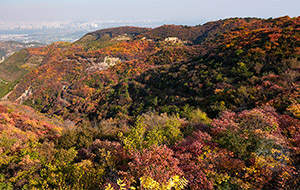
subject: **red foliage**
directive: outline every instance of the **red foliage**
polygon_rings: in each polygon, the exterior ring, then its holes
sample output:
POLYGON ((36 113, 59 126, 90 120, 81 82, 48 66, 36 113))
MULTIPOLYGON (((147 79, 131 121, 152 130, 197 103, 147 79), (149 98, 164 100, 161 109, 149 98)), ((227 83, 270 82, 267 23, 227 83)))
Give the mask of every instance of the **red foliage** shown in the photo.
POLYGON ((189 187, 193 189, 213 189, 213 182, 209 180, 204 172, 202 167, 199 163, 198 157, 203 154, 205 146, 206 147, 210 147, 207 143, 206 141, 210 141, 211 139, 210 135, 209 134, 199 131, 194 133, 192 133, 194 134, 171 148, 175 151, 175 156, 180 160, 180 164, 179 166, 180 168, 184 173, 185 178, 189 181, 189 187))
POLYGON ((219 118, 213 120, 212 125, 213 129, 212 129, 214 134, 217 134, 226 130, 234 131, 243 130, 252 130, 254 133, 256 129, 258 129, 262 131, 269 131, 273 133, 278 133, 279 122, 278 119, 278 114, 271 108, 267 107, 263 109, 258 108, 250 110, 246 110, 238 114, 231 112, 227 111, 223 112, 219 118))
MULTIPOLYGON (((61 128, 48 123, 41 117, 29 115, 34 113, 35 112, 31 109, 27 110, 30 114, 23 112, 25 111, 14 111, 11 107, 10 109, 3 105, 0 105, 0 124, 3 124, 3 126, 15 127, 22 130, 23 131, 33 132, 37 137, 45 137, 49 139, 54 139, 56 138, 60 135, 58 129, 61 128)), ((28 109, 28 108, 24 106, 24 109, 21 105, 17 105, 24 110, 28 109)), ((13 104, 9 106, 17 106, 13 104)))
POLYGON ((184 140, 173 147, 174 152, 176 157, 180 160, 180 168, 184 173, 185 178, 189 181, 188 187, 191 189, 214 189, 215 185, 223 182, 218 180, 218 176, 230 176, 232 177, 240 175, 244 166, 244 162, 240 160, 233 158, 234 154, 226 150, 217 148, 215 144, 210 141, 212 140, 211 136, 206 133, 199 131, 193 133, 193 135, 184 140))
POLYGON ((178 166, 179 164, 179 160, 175 158, 172 150, 167 147, 168 146, 162 145, 164 146, 153 146, 149 148, 145 149, 140 152, 136 151, 137 152, 129 152, 133 160, 129 164, 130 169, 128 174, 136 179, 145 176, 150 177, 160 183, 166 183, 169 179, 175 175, 181 175, 183 174, 181 170, 178 166))

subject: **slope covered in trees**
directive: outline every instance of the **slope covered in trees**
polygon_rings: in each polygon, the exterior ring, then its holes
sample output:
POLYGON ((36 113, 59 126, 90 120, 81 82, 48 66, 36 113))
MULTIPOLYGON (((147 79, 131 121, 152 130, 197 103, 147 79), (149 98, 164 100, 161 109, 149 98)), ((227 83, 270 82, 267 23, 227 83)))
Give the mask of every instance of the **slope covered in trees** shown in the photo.
POLYGON ((42 46, 42 44, 36 43, 24 43, 18 42, 11 41, 7 42, 0 42, 0 98, 6 94, 11 91, 18 81, 22 77, 33 69, 40 65, 41 61, 41 57, 30 56, 27 50, 22 50, 22 49, 42 46))
MULTIPOLYGON (((46 133, 44 124, 37 121, 29 127, 23 121, 19 126, 14 114, 3 106, 2 137, 6 134, 7 126, 21 128, 27 130, 42 131, 40 136, 33 138, 36 145, 26 152, 15 151, 14 147, 3 147, 1 154, 1 165, 0 186, 17 188, 82 189, 119 189, 133 187, 143 189, 243 189, 296 189, 300 184, 299 178, 300 130, 300 18, 281 17, 276 19, 234 18, 211 22, 197 26, 183 26, 167 25, 152 29, 128 27, 101 30, 88 34, 75 43, 58 42, 45 47, 26 49, 27 57, 39 56, 42 61, 38 67, 26 74, 8 97, 10 101, 28 105, 50 117, 59 119, 75 126, 50 127, 46 133), (15 158, 13 167, 3 160, 11 157, 15 158), (32 164, 32 168, 23 167, 25 161, 32 164), (49 147, 49 152, 41 149, 45 146, 49 147)), ((7 142, 21 139, 25 147, 31 143, 20 135, 8 136, 7 142)), ((23 59, 23 63, 28 65, 28 59, 23 59)))

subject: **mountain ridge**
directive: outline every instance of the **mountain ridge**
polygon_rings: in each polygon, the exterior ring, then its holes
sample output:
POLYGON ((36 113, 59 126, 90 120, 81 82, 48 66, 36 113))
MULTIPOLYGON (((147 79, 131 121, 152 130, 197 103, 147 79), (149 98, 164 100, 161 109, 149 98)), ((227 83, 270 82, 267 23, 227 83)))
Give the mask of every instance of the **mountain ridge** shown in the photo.
MULTIPOLYGON (((154 29, 150 29, 130 40, 120 41, 115 41, 110 45, 96 49, 90 48, 87 52, 80 50, 86 45, 81 45, 76 42, 73 44, 65 44, 48 46, 47 50, 53 54, 45 54, 48 58, 44 62, 42 67, 36 73, 42 72, 47 73, 46 69, 55 69, 53 74, 48 73, 48 76, 59 73, 63 74, 61 79, 64 85, 54 82, 43 82, 46 84, 53 84, 58 91, 54 93, 60 94, 60 89, 65 85, 75 87, 74 92, 82 88, 90 88, 94 92, 99 91, 90 83, 83 80, 90 80, 89 77, 94 76, 100 77, 107 84, 115 84, 115 81, 122 81, 126 76, 122 73, 128 69, 133 71, 127 77, 131 78, 153 67, 177 63, 185 65, 190 61, 194 59, 205 59, 205 62, 213 61, 220 62, 224 65, 228 62, 227 66, 223 68, 235 67, 239 61, 247 61, 247 66, 251 67, 251 73, 256 72, 243 51, 249 52, 248 57, 255 54, 247 49, 241 50, 239 46, 244 47, 244 44, 233 46, 232 43, 236 41, 236 43, 251 42, 251 36, 265 35, 262 40, 272 43, 270 35, 277 32, 283 32, 280 27, 284 27, 288 23, 296 25, 300 18, 291 18, 284 17, 272 20, 254 19, 237 19, 239 18, 227 19, 208 23, 203 25, 205 28, 199 33, 201 26, 190 27, 180 26, 162 26, 154 29), (89 68, 98 68, 94 66, 101 63, 107 56, 120 58, 121 62, 107 70, 101 71, 85 72, 89 68), (182 30, 191 30, 194 37, 183 38, 183 40, 194 40, 193 44, 187 45, 175 43, 171 43, 164 41, 166 36, 179 37, 182 35, 191 36, 186 33, 182 34, 182 30), (73 84, 67 75, 77 78, 78 81, 73 84), (143 36, 149 39, 156 38, 154 41, 142 41, 143 36), (207 36, 204 41, 200 39, 202 35, 207 36), (61 51, 59 56, 55 48, 61 51), (229 54, 225 56, 222 52, 228 52, 229 54), (205 33, 205 29, 209 31, 209 35, 205 33), (88 83, 84 85, 79 83, 82 79, 82 83, 88 83), (173 33, 164 33, 171 30, 173 33), (241 41, 239 38, 246 38, 241 41), (173 32, 170 28, 175 28, 173 32), (82 73, 78 73, 80 69, 82 73), (64 74, 65 70, 68 74, 64 74), (63 65, 59 62, 65 63, 63 65)), ((137 27, 122 27, 118 28, 101 30, 87 35, 100 33, 100 36, 113 31, 115 36, 124 34, 124 31, 129 30, 136 34, 137 27)), ((15 100, 22 93, 32 85, 19 85, 17 89, 11 94, 11 100, 15 100)), ((264 54, 262 57, 256 53, 257 58, 253 62, 266 59, 264 54)), ((258 40, 256 47, 268 48, 258 40)), ((41 75, 35 75, 32 79, 26 78, 25 81, 30 81, 37 77, 43 79, 41 75)), ((293 45, 286 44, 286 47, 290 47, 297 54, 293 45)), ((287 59, 292 51, 285 57, 277 57, 280 59, 287 59)), ((295 39, 297 38, 298 33, 295 29, 295 39)), ((84 96, 79 95, 79 99, 86 97, 86 93, 84 96)), ((75 92, 71 97, 78 97, 75 92)), ((59 113, 57 109, 51 113, 59 113)), ((265 55, 274 55, 270 52, 265 55)), ((252 48, 254 52, 259 49, 252 48)), ((72 101, 68 100, 70 107, 72 101)), ((275 48, 281 48, 275 44, 275 48)), ((293 44, 298 42, 293 40, 293 44)), ((260 52, 264 53, 263 48, 260 52)), ((111 40, 109 38, 105 43, 111 40)), ((288 29, 285 33, 289 33, 288 29)), ((199 71, 193 70, 197 73, 199 71)), ((53 95, 49 96, 54 98, 53 95)), ((35 84, 41 84, 40 82, 35 84)))

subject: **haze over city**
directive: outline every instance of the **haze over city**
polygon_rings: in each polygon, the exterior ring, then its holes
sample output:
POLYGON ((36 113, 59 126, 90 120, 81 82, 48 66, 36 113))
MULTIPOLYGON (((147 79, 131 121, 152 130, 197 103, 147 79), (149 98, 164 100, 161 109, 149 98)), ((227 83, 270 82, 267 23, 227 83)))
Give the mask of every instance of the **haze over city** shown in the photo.
POLYGON ((141 1, 135 0, 129 0, 125 1, 119 0, 71 0, 1 0, 0 23, 0 41, 7 40, 19 40, 27 42, 32 41, 38 41, 44 43, 50 43, 58 40, 73 41, 88 32, 109 27, 124 26, 156 27, 165 24, 193 25, 202 24, 206 22, 232 17, 246 17, 273 18, 287 15, 291 17, 299 16, 300 1, 296 0, 251 0, 213 0, 209 1, 199 0, 187 0, 183 1, 165 0, 145 0, 141 1), (43 36, 46 32, 48 37, 43 36))
POLYGON ((138 19, 173 19, 190 20, 201 19, 214 20, 231 17, 276 17, 286 15, 293 17, 299 14, 300 1, 296 0, 240 0, 213 0, 209 1, 203 0, 187 0, 183 1, 165 0, 145 0, 141 1, 137 0, 126 0, 128 1, 119 0, 60 0, 1 0, 1 7, 0 20, 9 21, 15 20, 20 21, 55 21, 70 20, 74 21, 123 19, 127 20, 138 19))

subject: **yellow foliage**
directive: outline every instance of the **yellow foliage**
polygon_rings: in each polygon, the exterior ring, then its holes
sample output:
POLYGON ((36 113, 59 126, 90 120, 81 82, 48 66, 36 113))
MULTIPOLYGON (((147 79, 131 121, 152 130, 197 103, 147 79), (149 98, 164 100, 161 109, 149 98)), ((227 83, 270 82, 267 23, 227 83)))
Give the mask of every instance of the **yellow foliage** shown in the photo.
MULTIPOLYGON (((244 185, 248 184, 246 189, 249 189, 258 188, 260 184, 267 183, 272 177, 272 175, 276 168, 280 167, 282 166, 282 162, 289 162, 289 158, 285 155, 279 150, 275 149, 272 149, 271 152, 272 154, 266 156, 262 155, 258 155, 254 153, 252 153, 252 155, 255 160, 255 164, 249 167, 245 166, 244 170, 245 172, 244 178, 247 179, 260 179, 260 181, 256 181, 256 184, 249 184, 247 181, 244 185)), ((291 174, 284 172, 283 174, 283 178, 287 179, 291 177, 291 174)))
POLYGON ((181 176, 175 175, 165 184, 161 184, 156 181, 150 177, 141 177, 140 180, 142 185, 145 189, 154 190, 169 190, 173 189, 178 190, 184 189, 185 185, 186 187, 188 182, 184 177, 182 178, 179 177, 181 176))
POLYGON ((195 109, 197 110, 193 110, 190 115, 190 120, 195 123, 201 123, 210 124, 212 120, 209 118, 208 117, 206 113, 199 109, 195 109))
POLYGON ((64 128, 55 126, 54 127, 53 129, 60 134, 62 134, 62 132, 64 128))
POLYGON ((112 184, 108 184, 105 188, 105 190, 114 190, 114 188, 110 185, 112 184))
POLYGON ((295 103, 295 102, 291 104, 287 109, 289 111, 297 118, 300 118, 300 104, 299 103, 295 103))
MULTIPOLYGON (((188 182, 184 177, 180 178, 180 176, 176 175, 169 179, 169 181, 165 184, 161 184, 150 177, 148 177, 144 176, 140 178, 141 187, 146 190, 170 190, 172 189, 177 190, 181 190, 185 188, 187 186, 188 182)), ((120 190, 126 190, 126 185, 124 182, 124 180, 118 179, 117 181, 118 187, 119 185, 120 190)), ((105 188, 105 190, 114 190, 114 188, 110 185, 112 184, 108 184, 105 188)), ((136 190, 134 189, 138 189, 134 187, 130 187, 129 189, 136 190)))
POLYGON ((150 177, 141 177, 140 180, 143 187, 147 189, 152 189, 157 190, 155 189, 159 190, 160 186, 161 185, 150 177))

